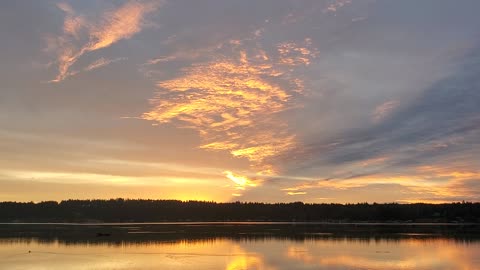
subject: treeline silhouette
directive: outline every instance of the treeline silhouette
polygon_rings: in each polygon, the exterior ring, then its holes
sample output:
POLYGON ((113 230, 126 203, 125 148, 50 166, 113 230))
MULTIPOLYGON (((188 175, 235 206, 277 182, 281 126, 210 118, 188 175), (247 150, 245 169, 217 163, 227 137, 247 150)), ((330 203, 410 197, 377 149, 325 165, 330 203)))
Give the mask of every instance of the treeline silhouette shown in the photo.
POLYGON ((112 199, 108 200, 65 200, 60 202, 48 201, 36 203, 30 202, 0 202, 0 222, 151 222, 174 221, 287 221, 354 222, 480 222, 480 203, 473 203, 469 202, 442 204, 399 204, 395 203, 379 204, 375 203, 341 204, 314 204, 298 202, 290 203, 246 203, 240 202, 222 203, 199 201, 156 200, 112 199))

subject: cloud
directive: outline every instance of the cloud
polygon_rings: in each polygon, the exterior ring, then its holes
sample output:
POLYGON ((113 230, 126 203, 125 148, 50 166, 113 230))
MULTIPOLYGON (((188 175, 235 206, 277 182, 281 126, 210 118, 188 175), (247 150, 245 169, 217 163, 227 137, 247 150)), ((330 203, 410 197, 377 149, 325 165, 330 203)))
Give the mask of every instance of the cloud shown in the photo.
MULTIPOLYGON (((243 196, 243 192, 250 188, 260 186, 263 182, 263 180, 257 177, 258 178, 252 178, 242 175, 237 174, 231 171, 226 170, 222 173, 230 180, 234 183, 234 193, 231 195, 235 197, 239 197, 243 196)), ((231 185, 227 185, 227 187, 229 186, 231 185)))
MULTIPOLYGON (((419 182, 414 168, 420 164, 435 163, 443 164, 443 156, 457 153, 470 141, 477 142, 474 137, 478 132, 478 111, 473 104, 479 101, 475 86, 474 72, 477 68, 467 63, 470 55, 457 64, 456 71, 435 82, 430 82, 446 74, 442 70, 423 81, 411 79, 416 83, 395 85, 397 68, 390 67, 393 59, 400 59, 404 52, 391 58, 380 51, 368 52, 368 60, 377 69, 365 68, 362 59, 363 46, 372 46, 370 40, 346 51, 345 46, 319 52, 311 43, 318 43, 307 38, 286 38, 274 42, 268 25, 262 25, 263 33, 251 39, 238 38, 210 47, 198 55, 195 48, 184 54, 171 54, 151 62, 167 69, 169 61, 187 59, 196 63, 191 64, 178 61, 176 65, 186 64, 177 74, 169 74, 157 81, 157 95, 151 99, 152 109, 143 114, 141 118, 165 124, 196 130, 202 139, 201 149, 230 152, 235 157, 247 159, 255 170, 273 175, 319 176, 325 180, 314 188, 352 190, 372 185, 398 185, 415 194, 415 187, 422 187, 427 194, 433 194, 435 188, 422 186, 435 179, 423 176, 419 182), (296 119, 309 126, 304 130, 294 130, 286 117, 294 107, 302 107, 306 91, 313 82, 322 101, 313 105, 320 107, 317 114, 296 119), (362 115, 363 119, 357 123, 324 122, 331 125, 312 125, 318 118, 329 117, 328 113, 335 115, 353 116, 362 115), (328 80, 330 75, 344 83, 335 89, 322 89, 321 80, 328 80), (335 69, 339 56, 347 62, 326 75, 321 66, 323 61, 331 62, 335 69), (355 80, 342 76, 345 72, 344 66, 356 74, 355 80), (340 101, 328 105, 329 91, 340 101), (383 67, 385 71, 373 77, 368 77, 383 67), (301 133, 313 130, 316 136, 301 133), (358 59, 358 65, 350 64, 358 59), (374 89, 366 89, 373 84, 374 89)), ((407 68, 416 61, 407 58, 402 66, 407 68)), ((381 43, 379 47, 394 48, 392 44, 381 43)), ((350 3, 338 1, 335 9, 350 3)), ((357 26, 360 28, 372 23, 368 20, 357 26)), ((281 192, 308 192, 300 189, 281 192)), ((364 38, 357 35, 352 43, 364 38)), ((394 45, 409 47, 409 43, 394 45)), ((284 27, 295 28, 295 23, 284 27)), ((476 152, 469 152, 471 159, 476 152)), ((308 25, 306 21, 297 24, 308 25)), ((459 196, 450 194, 448 198, 459 196)))
POLYGON ((291 196, 300 195, 305 195, 308 193, 306 192, 287 192, 286 194, 291 196))
POLYGON ((279 129, 275 131, 267 129, 265 125, 274 126, 282 123, 261 123, 260 118, 275 120, 271 119, 274 114, 284 109, 289 96, 285 90, 276 85, 270 83, 261 77, 266 75, 270 76, 270 66, 261 67, 227 61, 219 61, 195 66, 189 69, 186 76, 181 78, 157 83, 159 87, 169 90, 176 95, 168 100, 163 97, 151 100, 153 104, 158 104, 154 110, 143 115, 144 119, 165 123, 176 119, 184 122, 186 127, 191 127, 197 129, 207 142, 200 147, 205 149, 230 150, 233 156, 245 157, 256 162, 260 162, 293 144, 293 137, 284 137, 279 129), (261 131, 254 123, 262 125, 261 131))
POLYGON ((76 16, 74 11, 73 9, 69 4, 65 3, 58 3, 57 6, 60 9, 66 14, 64 22, 63 29, 64 33, 72 36, 76 39, 79 39, 80 32, 83 28, 87 26, 87 22, 85 17, 83 16, 76 16))
POLYGON ((320 166, 318 165, 341 166, 385 156, 392 157, 389 161, 390 166, 411 167, 411 163, 417 165, 434 161, 439 162, 443 159, 454 158, 460 151, 465 155, 461 158, 469 165, 477 153, 475 149, 466 144, 477 145, 480 132, 480 110, 477 105, 480 101, 480 93, 476 90, 479 82, 477 73, 480 69, 478 62, 480 51, 478 47, 455 64, 456 68, 452 73, 428 86, 405 103, 399 103, 395 101, 387 101, 376 108, 373 114, 373 118, 377 123, 360 128, 353 129, 333 138, 326 138, 322 141, 305 144, 305 152, 308 157, 315 156, 322 157, 307 161, 301 168, 320 166))
POLYGON ((309 65, 311 62, 311 60, 317 57, 319 53, 315 48, 312 49, 312 40, 308 38, 304 40, 304 45, 300 45, 296 43, 290 42, 285 42, 281 43, 276 47, 280 55, 280 63, 293 66, 298 65, 309 65))
POLYGON ((152 110, 143 114, 141 118, 162 123, 173 123, 178 126, 197 130, 205 142, 199 148, 211 150, 229 151, 233 156, 248 159, 261 174, 272 174, 275 169, 271 161, 280 155, 299 146, 294 135, 288 130, 288 123, 279 116, 280 113, 295 106, 297 96, 302 94, 304 86, 302 80, 294 76, 292 72, 298 66, 305 66, 316 56, 316 52, 308 38, 299 45, 293 42, 278 44, 280 49, 277 54, 268 55, 257 42, 248 47, 248 41, 227 42, 212 52, 212 60, 191 65, 181 70, 181 76, 169 80, 157 81, 159 91, 156 97, 150 100, 154 106, 152 110), (221 50, 226 50, 230 54, 223 54, 221 50))
POLYGON ((84 71, 89 71, 103 67, 116 62, 125 60, 128 58, 123 57, 112 59, 106 59, 102 57, 102 58, 99 59, 95 61, 86 67, 85 66, 84 71))
POLYGON ((308 194, 334 194, 340 192, 354 193, 358 190, 367 189, 375 192, 375 187, 381 187, 385 190, 387 186, 395 186, 397 191, 398 198, 391 198, 392 201, 405 202, 429 202, 433 203, 454 202, 464 200, 475 201, 479 200, 480 185, 478 181, 480 178, 480 171, 462 167, 430 165, 431 166, 421 166, 401 173, 387 172, 381 172, 368 175, 359 175, 348 177, 332 177, 327 180, 323 179, 319 180, 303 181, 294 185, 289 185, 286 181, 287 187, 280 189, 290 195, 302 194, 308 192, 308 194))
POLYGON ((376 123, 380 122, 380 121, 386 117, 398 106, 398 102, 396 101, 388 101, 384 103, 375 108, 374 112, 373 113, 373 121, 376 123))
POLYGON ((83 15, 75 15, 75 12, 70 5, 63 3, 56 5, 66 13, 63 29, 63 35, 56 38, 57 56, 56 62, 58 67, 58 75, 51 82, 59 82, 77 72, 71 72, 71 67, 76 63, 78 59, 86 53, 109 47, 121 40, 129 39, 143 29, 145 25, 144 17, 148 14, 153 12, 159 8, 162 2, 154 1, 141 2, 132 0, 117 8, 103 13, 100 18, 88 18, 83 15))
POLYGON ((248 187, 254 187, 259 185, 261 181, 259 180, 255 180, 251 179, 246 176, 242 176, 234 173, 230 171, 224 171, 224 175, 233 182, 235 183, 235 188, 241 190, 243 190, 248 187))

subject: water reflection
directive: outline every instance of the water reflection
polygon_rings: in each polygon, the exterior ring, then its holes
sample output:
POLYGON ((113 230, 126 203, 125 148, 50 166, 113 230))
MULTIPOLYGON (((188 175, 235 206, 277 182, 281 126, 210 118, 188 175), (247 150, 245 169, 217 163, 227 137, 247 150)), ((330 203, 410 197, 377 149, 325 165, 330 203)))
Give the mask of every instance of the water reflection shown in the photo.
POLYGON ((0 225, 0 269, 97 269, 101 270, 120 269, 197 269, 245 270, 356 269, 440 269, 477 269, 480 264, 479 226, 430 227, 414 226, 390 227, 354 226, 294 225, 224 224, 220 225, 202 224, 194 226, 177 224, 123 226, 75 226, 51 225, 0 225), (97 237, 98 232, 107 232, 109 237, 97 237))
POLYGON ((225 269, 228 270, 233 270, 250 269, 254 270, 267 269, 277 269, 265 265, 264 260, 260 254, 249 254, 238 245, 234 247, 237 255, 233 257, 233 259, 228 264, 225 269))
POLYGON ((317 266, 322 266, 322 269, 475 269, 478 264, 477 254, 480 250, 478 244, 463 244, 449 240, 436 239, 432 241, 428 241, 416 239, 409 239, 396 242, 382 241, 375 242, 374 244, 347 241, 334 243, 327 241, 308 243, 301 245, 290 245, 285 254, 289 258, 300 262, 304 265, 317 266))
POLYGON ((273 238, 268 238, 261 240, 236 240, 225 238, 193 241, 155 242, 112 244, 107 242, 67 244, 58 241, 44 242, 33 239, 16 239, 0 239, 0 269, 200 269, 223 269, 227 270, 262 269, 409 269, 475 269, 479 264, 480 242, 461 242, 450 239, 405 239, 394 241, 383 240, 375 241, 353 241, 349 239, 320 238, 301 241, 273 238))

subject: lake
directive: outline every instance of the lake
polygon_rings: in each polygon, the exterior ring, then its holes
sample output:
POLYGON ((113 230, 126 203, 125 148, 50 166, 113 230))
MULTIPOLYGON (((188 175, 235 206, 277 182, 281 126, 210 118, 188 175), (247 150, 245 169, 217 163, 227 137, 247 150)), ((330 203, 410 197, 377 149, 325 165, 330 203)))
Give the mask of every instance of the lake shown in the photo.
POLYGON ((222 269, 227 270, 266 269, 270 270, 281 269, 438 269, 480 269, 480 241, 478 225, 472 224, 365 224, 285 223, 186 223, 127 224, 0 224, 0 269, 186 269, 222 269))

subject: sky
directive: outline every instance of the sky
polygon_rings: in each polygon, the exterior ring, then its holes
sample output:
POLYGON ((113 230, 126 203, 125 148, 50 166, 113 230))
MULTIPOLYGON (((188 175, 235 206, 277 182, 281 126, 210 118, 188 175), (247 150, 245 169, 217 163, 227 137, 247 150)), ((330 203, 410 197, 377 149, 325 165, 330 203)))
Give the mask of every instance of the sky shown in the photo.
POLYGON ((24 0, 0 2, 0 201, 29 201, 106 198, 136 198, 189 200, 329 203, 386 202, 408 203, 419 202, 437 203, 480 200, 480 16, 480 0, 173 0, 45 1, 24 0))

